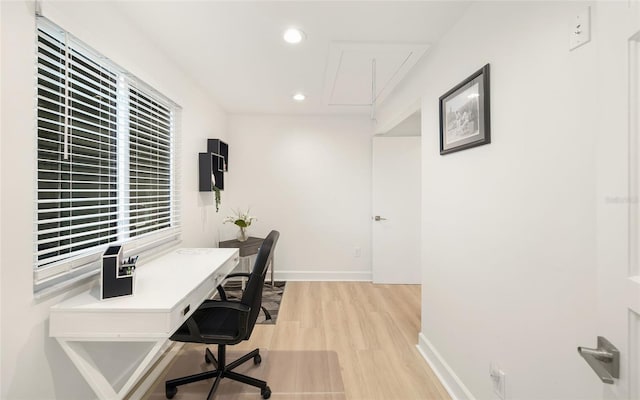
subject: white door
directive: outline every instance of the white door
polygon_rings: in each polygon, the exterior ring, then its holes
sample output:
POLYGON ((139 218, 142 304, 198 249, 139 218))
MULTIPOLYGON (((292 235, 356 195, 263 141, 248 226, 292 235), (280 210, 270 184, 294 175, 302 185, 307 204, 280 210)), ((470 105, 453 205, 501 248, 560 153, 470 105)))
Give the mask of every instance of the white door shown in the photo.
MULTIPOLYGON (((599 106, 599 125, 596 145, 597 169, 597 255, 598 275, 596 292, 598 300, 598 320, 596 325, 597 335, 604 337, 620 350, 620 377, 611 384, 602 383, 602 393, 597 393, 597 398, 612 399, 640 399, 640 391, 638 385, 640 381, 640 266, 638 252, 640 247, 638 201, 640 178, 639 118, 640 114, 640 22, 638 16, 638 2, 599 2, 594 5, 594 31, 597 47, 598 73, 595 81, 599 106)), ((584 346, 595 348, 596 339, 589 345, 584 346)), ((593 379, 599 379, 594 373, 593 379)))
POLYGON ((421 222, 421 137, 374 137, 373 141, 372 236, 373 283, 421 284, 420 246, 421 222))

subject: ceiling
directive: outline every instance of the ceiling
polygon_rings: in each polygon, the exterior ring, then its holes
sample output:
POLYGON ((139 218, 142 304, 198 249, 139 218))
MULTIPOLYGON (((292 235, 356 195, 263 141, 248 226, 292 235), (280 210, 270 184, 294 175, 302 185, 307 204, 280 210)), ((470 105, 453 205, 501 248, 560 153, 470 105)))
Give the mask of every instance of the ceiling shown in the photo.
POLYGON ((356 1, 352 2, 306 1, 118 1, 117 8, 151 41, 186 73, 199 83, 224 110, 231 113, 318 114, 371 113, 373 78, 374 74, 377 107, 423 55, 463 14, 470 3, 458 1, 356 1), (283 31, 292 25, 305 31, 306 39, 300 45, 291 45, 282 40, 283 31), (292 94, 301 91, 308 99, 299 103, 292 100, 292 94), (375 73, 372 65, 373 58, 376 64, 375 73))

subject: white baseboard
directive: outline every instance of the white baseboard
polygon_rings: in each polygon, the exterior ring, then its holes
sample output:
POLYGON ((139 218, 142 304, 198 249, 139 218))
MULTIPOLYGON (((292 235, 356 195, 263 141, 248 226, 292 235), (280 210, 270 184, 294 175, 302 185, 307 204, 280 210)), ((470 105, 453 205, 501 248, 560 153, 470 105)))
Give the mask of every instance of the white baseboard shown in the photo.
POLYGON ((277 268, 274 274, 274 279, 278 281, 364 281, 368 282, 372 281, 372 275, 371 271, 278 271, 277 268))
POLYGON ((470 392, 459 377, 455 373, 421 331, 419 334, 417 347, 420 352, 453 400, 476 400, 472 393, 470 392))

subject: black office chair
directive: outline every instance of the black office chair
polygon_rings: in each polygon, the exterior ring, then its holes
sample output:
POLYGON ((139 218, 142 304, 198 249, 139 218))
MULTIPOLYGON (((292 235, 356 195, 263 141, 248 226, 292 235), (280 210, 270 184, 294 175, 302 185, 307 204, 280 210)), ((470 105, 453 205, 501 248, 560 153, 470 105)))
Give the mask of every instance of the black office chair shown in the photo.
POLYGON ((252 272, 248 276, 248 281, 240 301, 225 300, 224 289, 218 287, 222 300, 206 300, 181 327, 169 338, 174 341, 197 343, 218 344, 218 355, 217 360, 208 348, 205 352, 205 362, 213 363, 216 369, 189 376, 170 380, 165 382, 165 393, 167 398, 171 399, 176 395, 178 386, 215 377, 214 382, 206 399, 210 400, 217 389, 222 378, 228 378, 260 388, 262 398, 267 399, 272 395, 267 382, 234 372, 233 369, 252 359, 256 365, 262 363, 258 348, 231 363, 226 364, 226 345, 233 345, 249 339, 254 327, 261 308, 262 294, 266 273, 273 256, 273 252, 280 233, 272 230, 265 239, 258 252, 252 272))

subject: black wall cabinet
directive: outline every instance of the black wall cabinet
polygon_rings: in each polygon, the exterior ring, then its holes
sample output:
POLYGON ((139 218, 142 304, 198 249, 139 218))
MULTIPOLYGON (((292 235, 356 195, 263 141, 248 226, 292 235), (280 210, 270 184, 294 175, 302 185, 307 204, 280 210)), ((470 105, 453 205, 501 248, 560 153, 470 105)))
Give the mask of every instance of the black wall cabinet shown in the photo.
POLYGON ((218 139, 207 139, 207 153, 199 153, 199 191, 212 191, 214 186, 220 190, 224 190, 224 172, 228 171, 228 145, 224 142, 218 139))

